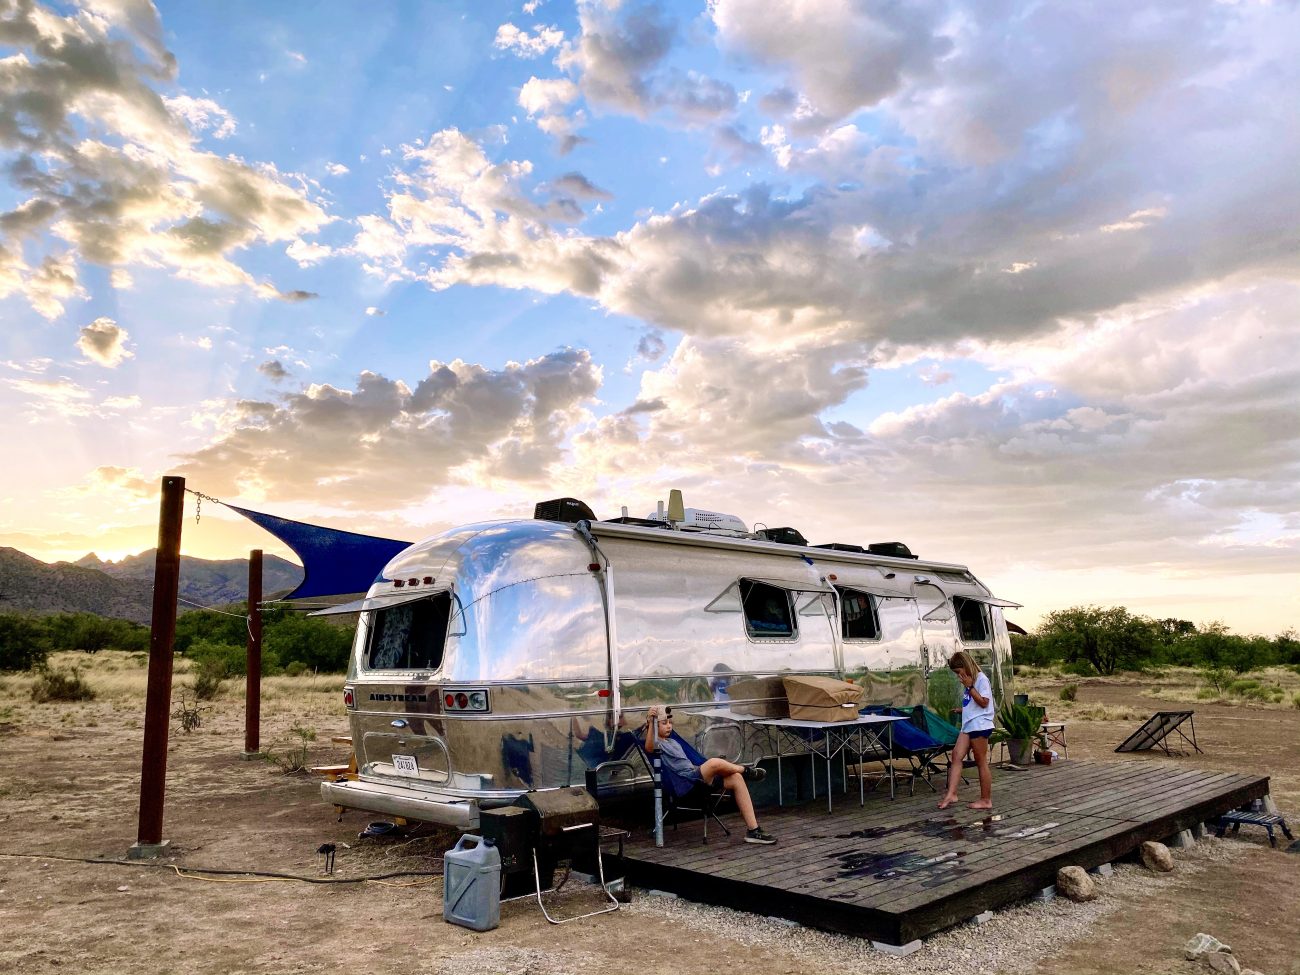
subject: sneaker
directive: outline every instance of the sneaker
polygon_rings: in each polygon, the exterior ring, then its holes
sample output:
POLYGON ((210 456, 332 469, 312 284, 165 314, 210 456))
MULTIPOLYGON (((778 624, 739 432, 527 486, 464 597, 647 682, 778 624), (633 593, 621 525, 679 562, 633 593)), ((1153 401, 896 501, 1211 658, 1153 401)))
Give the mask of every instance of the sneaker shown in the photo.
POLYGON ((744 838, 744 842, 753 844, 768 845, 772 845, 777 842, 776 838, 759 827, 756 827, 747 831, 744 838))
POLYGON ((744 766, 743 777, 746 781, 753 782, 762 781, 766 776, 766 770, 756 765, 744 766))

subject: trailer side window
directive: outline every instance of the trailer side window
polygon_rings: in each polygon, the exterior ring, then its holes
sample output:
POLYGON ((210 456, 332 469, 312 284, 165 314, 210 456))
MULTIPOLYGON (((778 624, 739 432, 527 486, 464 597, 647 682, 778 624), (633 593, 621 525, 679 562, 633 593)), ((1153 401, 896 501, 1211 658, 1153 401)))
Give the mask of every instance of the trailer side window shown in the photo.
POLYGON ((841 628, 842 638, 846 640, 879 640, 881 636, 875 598, 868 593, 850 588, 840 587, 839 591, 841 610, 841 628))
POLYGON ((953 601, 958 621, 959 636, 963 643, 985 643, 990 641, 987 611, 983 603, 954 595, 953 601))
POLYGON ((448 628, 451 601, 449 593, 439 593, 424 599, 376 611, 371 624, 366 667, 375 670, 404 670, 435 671, 441 666, 448 628))
POLYGON ((740 583, 740 593, 747 634, 752 638, 780 638, 789 639, 795 637, 795 620, 792 611, 789 592, 784 589, 754 580, 742 579, 740 583))

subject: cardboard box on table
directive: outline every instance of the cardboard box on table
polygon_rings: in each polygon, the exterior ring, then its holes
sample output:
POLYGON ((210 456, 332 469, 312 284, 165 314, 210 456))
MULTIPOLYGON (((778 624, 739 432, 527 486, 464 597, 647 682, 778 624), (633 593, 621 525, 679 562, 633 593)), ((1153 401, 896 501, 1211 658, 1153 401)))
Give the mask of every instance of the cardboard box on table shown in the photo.
POLYGON ((782 679, 789 706, 789 716, 794 719, 824 721, 850 721, 857 718, 863 690, 857 685, 829 677, 809 676, 788 676, 782 679))

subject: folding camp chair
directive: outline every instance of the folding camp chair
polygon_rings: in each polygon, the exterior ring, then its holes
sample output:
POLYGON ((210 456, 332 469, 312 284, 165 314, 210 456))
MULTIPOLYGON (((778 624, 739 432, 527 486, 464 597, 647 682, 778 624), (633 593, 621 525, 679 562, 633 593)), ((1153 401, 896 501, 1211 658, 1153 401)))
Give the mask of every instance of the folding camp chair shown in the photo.
POLYGON ((955 745, 960 732, 958 727, 949 722, 925 705, 894 706, 893 713, 908 717, 911 725, 935 742, 938 747, 934 752, 920 757, 920 774, 933 789, 931 779, 936 775, 946 776, 951 760, 951 750, 955 745))
MULTIPOLYGON (((656 832, 670 817, 682 812, 692 812, 702 815, 704 821, 703 842, 708 844, 708 828, 710 818, 729 836, 731 832, 718 816, 718 808, 731 794, 719 785, 699 779, 686 779, 678 775, 666 764, 662 762, 658 750, 649 753, 654 775, 662 785, 664 804, 662 814, 654 826, 656 832)), ((706 761, 705 757, 675 731, 669 736, 680 744, 685 754, 697 767, 706 761)), ((675 818, 672 826, 678 825, 675 818)))
POLYGON ((909 793, 914 795, 915 780, 920 777, 933 791, 937 791, 930 779, 938 770, 935 762, 942 755, 950 750, 952 746, 939 741, 917 725, 910 709, 880 705, 871 705, 860 709, 860 713, 904 717, 910 720, 895 723, 892 728, 892 756, 879 756, 883 760, 891 757, 896 761, 900 760, 906 763, 905 773, 909 780, 909 793))

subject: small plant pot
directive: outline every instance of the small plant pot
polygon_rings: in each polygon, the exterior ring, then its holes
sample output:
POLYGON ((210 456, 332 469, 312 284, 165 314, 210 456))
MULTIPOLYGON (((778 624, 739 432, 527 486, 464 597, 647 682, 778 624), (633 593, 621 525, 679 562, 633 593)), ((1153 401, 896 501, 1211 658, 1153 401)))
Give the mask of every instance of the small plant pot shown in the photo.
POLYGON ((1009 758, 1012 764, 1018 765, 1022 765, 1026 764, 1032 753, 1032 745, 1029 739, 1008 739, 1007 744, 1009 758))
POLYGON ((1035 762, 1044 765, 1051 765, 1053 758, 1051 751, 1037 751, 1035 754, 1035 762))

